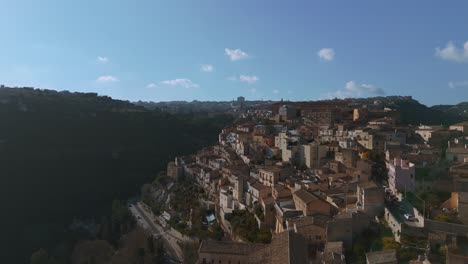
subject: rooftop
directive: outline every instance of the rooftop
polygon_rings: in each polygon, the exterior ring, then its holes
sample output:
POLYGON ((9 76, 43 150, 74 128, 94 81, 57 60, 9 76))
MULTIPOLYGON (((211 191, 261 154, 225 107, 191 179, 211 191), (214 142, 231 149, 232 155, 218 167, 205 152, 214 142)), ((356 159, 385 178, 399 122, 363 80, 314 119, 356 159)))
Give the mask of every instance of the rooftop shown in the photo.
POLYGON ((464 122, 457 123, 455 124, 450 125, 452 126, 464 126, 468 125, 468 121, 464 121, 464 122))
POLYGON ((396 263, 397 260, 396 255, 396 250, 392 249, 391 250, 387 250, 372 252, 366 253, 367 263, 374 264, 385 263, 392 262, 392 261, 396 263))
POLYGON ((303 189, 297 190, 299 191, 294 192, 295 197, 296 196, 305 203, 310 203, 310 202, 318 200, 318 198, 309 192, 303 189))
POLYGON ((248 255, 253 252, 263 249, 270 246, 266 244, 246 243, 233 242, 217 241, 203 240, 200 246, 199 251, 201 253, 229 254, 230 255, 248 255))

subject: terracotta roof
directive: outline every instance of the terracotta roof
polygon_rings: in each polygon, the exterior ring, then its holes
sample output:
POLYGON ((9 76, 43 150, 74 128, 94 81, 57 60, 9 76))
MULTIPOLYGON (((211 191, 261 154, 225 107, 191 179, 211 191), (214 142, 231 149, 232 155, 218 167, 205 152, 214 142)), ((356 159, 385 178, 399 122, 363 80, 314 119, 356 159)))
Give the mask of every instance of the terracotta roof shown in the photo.
POLYGON ((468 148, 462 147, 451 147, 453 148, 449 148, 448 147, 447 152, 453 153, 464 154, 468 154, 468 148))
POLYGON ((363 183, 359 183, 358 185, 361 189, 365 189, 378 188, 377 184, 375 182, 371 181, 363 183))
POLYGON ((296 196, 305 203, 310 203, 310 202, 318 200, 318 198, 309 192, 303 189, 297 190, 299 191, 294 192, 295 197, 296 196))
POLYGON ((271 264, 303 264, 307 263, 307 244, 304 238, 298 234, 288 231, 277 234, 275 234, 272 240, 271 247, 272 258, 271 259, 271 264))
POLYGON ((451 126, 463 126, 468 125, 468 121, 463 121, 465 122, 462 122, 450 125, 451 126))
POLYGON ((251 244, 235 242, 214 241, 208 240, 203 240, 200 246, 199 251, 201 253, 229 254, 230 255, 247 255, 258 250, 268 247, 268 244, 255 244, 251 243, 251 244))
POLYGON ((387 250, 372 252, 366 253, 366 258, 368 262, 368 263, 372 264, 387 263, 393 261, 397 261, 396 255, 396 251, 393 249, 389 250, 387 250))

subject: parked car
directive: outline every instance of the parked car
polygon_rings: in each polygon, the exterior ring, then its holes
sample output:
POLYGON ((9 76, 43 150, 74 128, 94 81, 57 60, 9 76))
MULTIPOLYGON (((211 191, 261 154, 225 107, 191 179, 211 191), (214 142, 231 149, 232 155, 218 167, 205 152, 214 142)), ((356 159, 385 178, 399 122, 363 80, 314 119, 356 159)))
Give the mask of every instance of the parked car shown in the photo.
POLYGON ((405 219, 410 220, 408 221, 413 221, 414 220, 414 216, 408 213, 405 213, 404 215, 405 219))

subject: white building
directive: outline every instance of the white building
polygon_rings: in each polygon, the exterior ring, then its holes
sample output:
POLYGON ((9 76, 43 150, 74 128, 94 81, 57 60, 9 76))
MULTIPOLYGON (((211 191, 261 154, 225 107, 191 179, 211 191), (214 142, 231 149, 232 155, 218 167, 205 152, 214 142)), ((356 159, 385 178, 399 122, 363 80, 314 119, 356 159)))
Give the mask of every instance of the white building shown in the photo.
POLYGON ((403 160, 399 157, 396 157, 392 160, 386 162, 386 166, 388 170, 388 183, 390 188, 394 193, 414 190, 416 186, 415 181, 415 165, 407 160, 403 160))

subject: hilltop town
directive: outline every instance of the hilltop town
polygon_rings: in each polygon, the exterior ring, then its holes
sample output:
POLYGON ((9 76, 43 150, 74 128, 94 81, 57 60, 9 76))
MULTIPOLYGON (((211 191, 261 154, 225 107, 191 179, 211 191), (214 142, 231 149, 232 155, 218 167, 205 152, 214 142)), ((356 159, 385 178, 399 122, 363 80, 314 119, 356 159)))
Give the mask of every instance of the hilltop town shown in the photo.
POLYGON ((440 263, 466 263, 468 256, 468 122, 458 122, 443 126, 439 124, 408 124, 398 104, 413 98, 396 96, 369 99, 304 102, 274 102, 265 107, 246 107, 243 96, 232 104, 238 117, 233 124, 220 131, 217 145, 208 146, 190 156, 178 156, 155 181, 142 187, 142 201, 134 205, 132 211, 139 219, 138 223, 162 238, 173 256, 180 261, 202 263, 440 263), (192 255, 186 255, 188 243, 192 245, 192 255))

